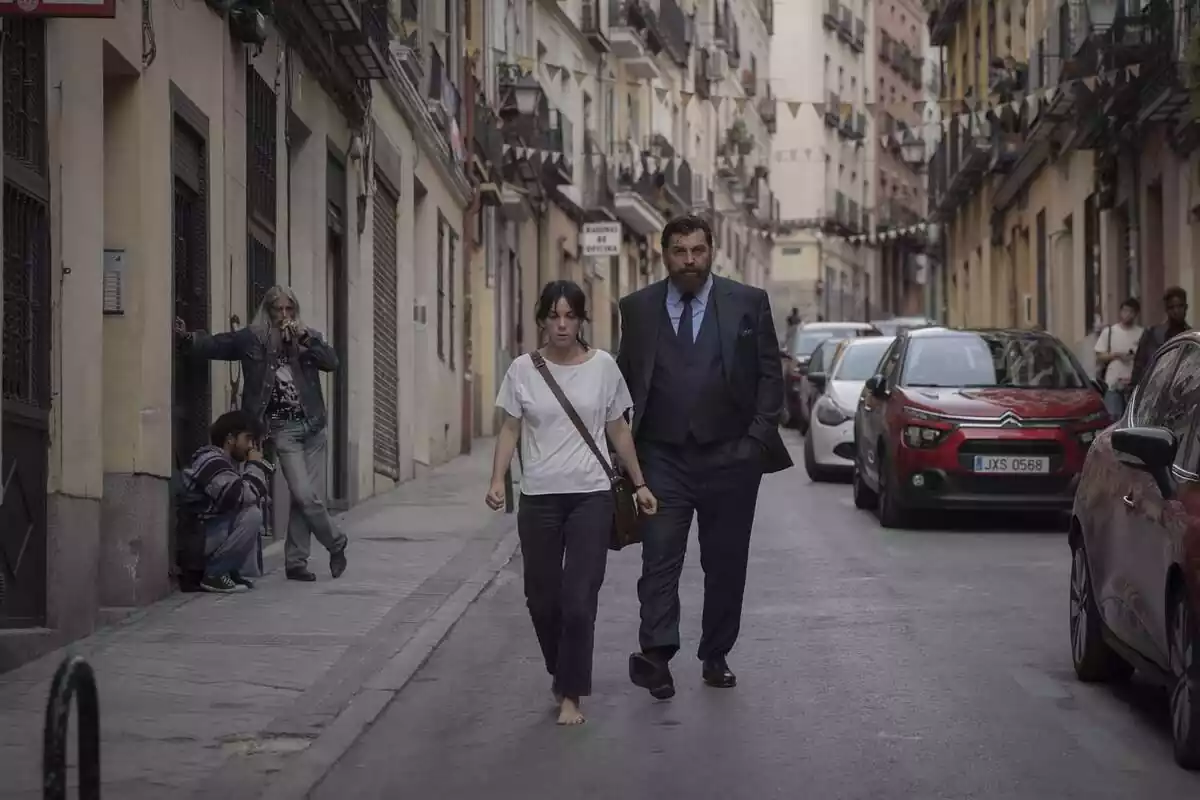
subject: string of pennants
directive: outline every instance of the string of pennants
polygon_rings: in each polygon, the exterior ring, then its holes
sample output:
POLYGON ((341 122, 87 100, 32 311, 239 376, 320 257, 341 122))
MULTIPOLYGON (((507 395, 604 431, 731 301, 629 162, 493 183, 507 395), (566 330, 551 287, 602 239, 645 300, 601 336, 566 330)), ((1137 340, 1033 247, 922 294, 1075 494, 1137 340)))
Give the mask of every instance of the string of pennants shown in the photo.
MULTIPOLYGON (((1020 114, 1023 103, 1031 110, 1041 101, 1049 103, 1062 92, 1080 85, 1092 91, 1099 85, 1110 85, 1119 80, 1136 78, 1140 73, 1140 65, 1132 65, 1085 78, 1075 79, 1002 100, 997 96, 984 99, 979 98, 920 100, 904 102, 866 102, 861 105, 871 114, 889 113, 923 112, 923 121, 910 124, 899 118, 901 130, 879 136, 882 146, 904 144, 923 139, 922 130, 947 130, 956 122, 962 127, 1001 119, 1005 113, 1020 114)), ((774 97, 748 97, 744 95, 719 94, 714 92, 703 98, 717 110, 727 100, 740 115, 749 104, 758 105, 769 99, 782 106, 796 119, 802 109, 808 108, 819 118, 835 108, 834 104, 774 97)), ((579 87, 588 79, 614 84, 619 82, 612 74, 597 76, 583 70, 552 63, 534 57, 516 57, 512 62, 525 74, 531 74, 540 66, 550 77, 568 87, 572 76, 579 87)), ((652 86, 648 80, 628 79, 622 82, 631 88, 651 88, 659 102, 665 104, 677 94, 681 106, 686 109, 696 96, 695 92, 652 86)), ((797 161, 798 149, 774 153, 775 161, 797 161)), ((838 103, 835 110, 844 118, 855 112, 855 103, 838 103)), ((467 55, 473 60, 481 54, 482 49, 468 40, 467 55)), ((505 51, 492 48, 497 57, 509 58, 505 51)), ((763 83, 777 79, 763 78, 763 83)))

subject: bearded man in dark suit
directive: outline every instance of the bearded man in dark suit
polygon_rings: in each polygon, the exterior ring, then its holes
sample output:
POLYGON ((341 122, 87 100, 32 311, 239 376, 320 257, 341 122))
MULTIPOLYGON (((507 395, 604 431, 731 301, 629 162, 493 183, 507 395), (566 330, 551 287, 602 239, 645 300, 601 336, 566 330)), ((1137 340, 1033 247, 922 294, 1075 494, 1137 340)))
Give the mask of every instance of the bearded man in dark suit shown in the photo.
POLYGON ((713 233, 701 217, 686 216, 670 220, 660 239, 669 277, 620 300, 621 336, 618 362, 634 399, 633 429, 645 479, 659 500, 658 514, 643 521, 643 566, 637 589, 641 606, 640 651, 630 655, 630 680, 660 700, 676 693, 668 663, 680 647, 678 586, 693 516, 697 517, 705 588, 701 639, 698 649, 704 683, 721 689, 736 686, 736 677, 726 661, 739 633, 753 518, 761 477, 793 465, 778 429, 784 404, 784 386, 779 347, 768 297, 764 291, 712 274, 713 233))

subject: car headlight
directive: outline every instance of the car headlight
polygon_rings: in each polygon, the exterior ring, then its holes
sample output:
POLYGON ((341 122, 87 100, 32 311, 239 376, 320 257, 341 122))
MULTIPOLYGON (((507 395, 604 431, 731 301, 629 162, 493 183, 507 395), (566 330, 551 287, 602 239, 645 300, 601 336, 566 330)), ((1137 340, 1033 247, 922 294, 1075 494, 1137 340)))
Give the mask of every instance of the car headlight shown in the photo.
POLYGON ((904 406, 903 413, 907 416, 915 420, 934 421, 941 419, 938 415, 913 406, 904 406))
POLYGON ((829 427, 836 427, 851 419, 853 416, 842 409, 833 401, 827 397, 823 397, 816 405, 816 418, 822 424, 829 427))
POLYGON ((949 431, 922 425, 907 425, 903 430, 903 437, 906 445, 913 448, 931 448, 936 446, 945 438, 949 431))

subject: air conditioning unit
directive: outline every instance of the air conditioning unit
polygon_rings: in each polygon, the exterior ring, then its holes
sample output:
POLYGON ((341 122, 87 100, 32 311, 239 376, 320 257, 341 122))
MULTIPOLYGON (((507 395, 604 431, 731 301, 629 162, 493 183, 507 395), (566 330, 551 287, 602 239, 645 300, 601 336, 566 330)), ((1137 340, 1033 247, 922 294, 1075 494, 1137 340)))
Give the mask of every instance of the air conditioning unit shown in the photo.
POLYGON ((706 63, 707 68, 705 77, 710 81, 716 82, 723 81, 727 77, 729 68, 727 52, 724 49, 714 48, 709 51, 709 57, 706 63))

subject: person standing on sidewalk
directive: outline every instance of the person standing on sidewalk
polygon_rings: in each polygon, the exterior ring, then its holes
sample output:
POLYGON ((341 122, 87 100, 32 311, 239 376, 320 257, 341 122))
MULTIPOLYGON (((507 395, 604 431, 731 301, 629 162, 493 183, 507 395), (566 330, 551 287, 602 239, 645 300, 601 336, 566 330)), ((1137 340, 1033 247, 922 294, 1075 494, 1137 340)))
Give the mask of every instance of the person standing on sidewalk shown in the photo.
POLYGON ((204 592, 229 593, 254 588, 247 575, 258 576, 258 549, 264 526, 263 506, 269 502, 272 467, 263 460, 259 447, 261 427, 258 421, 244 411, 231 411, 219 417, 210 428, 210 444, 197 451, 182 476, 181 510, 193 517, 204 538, 205 570, 198 587, 204 592))
POLYGON ((1138 344, 1133 361, 1133 372, 1130 383, 1132 388, 1139 384, 1150 364, 1154 355, 1161 346, 1174 337, 1191 329, 1186 319, 1188 309, 1187 294, 1181 287, 1175 286, 1166 289, 1163 298, 1166 322, 1145 329, 1138 344))
POLYGON ((1123 415, 1133 372, 1134 356, 1143 333, 1142 327, 1136 324, 1140 309, 1140 302, 1134 298, 1129 298, 1120 306, 1118 323, 1110 325, 1100 332, 1095 344, 1095 357, 1098 370, 1098 376, 1105 385, 1104 403, 1111 417, 1115 420, 1123 415))
POLYGON ((588 444, 536 364, 542 359, 553 379, 580 418, 600 453, 607 453, 610 440, 635 487, 636 499, 643 513, 654 515, 657 502, 644 481, 625 414, 632 405, 628 389, 614 359, 606 352, 589 347, 580 334, 587 317, 585 294, 576 283, 556 280, 543 287, 534 318, 547 343, 535 354, 524 354, 512 362, 502 382, 496 402, 505 415, 496 441, 491 482, 485 502, 495 511, 505 507, 505 479, 519 440, 522 460, 521 494, 517 520, 524 568, 524 586, 527 605, 552 684, 560 726, 583 723, 580 700, 591 693, 595 619, 599 592, 604 579, 615 507, 607 468, 588 444))
POLYGON ((630 679, 657 699, 671 698, 676 691, 668 663, 680 647, 678 587, 693 517, 697 517, 705 588, 701 638, 698 649, 703 682, 712 687, 731 688, 737 681, 726 660, 739 634, 752 526, 761 476, 788 468, 793 463, 777 427, 784 407, 784 387, 777 334, 766 292, 712 274, 713 233, 704 218, 688 215, 671 220, 660 235, 668 277, 620 300, 621 337, 618 363, 631 389, 635 412, 632 426, 648 479, 660 500, 660 513, 642 524, 643 566, 637 589, 641 606, 640 651, 629 656, 630 679))
POLYGON ((257 420, 264 421, 290 493, 291 503, 285 550, 285 570, 287 579, 311 583, 317 578, 307 567, 313 535, 330 554, 330 573, 336 579, 347 569, 347 538, 334 521, 327 507, 327 415, 318 373, 335 371, 339 367, 337 354, 318 332, 302 324, 300 305, 292 289, 276 285, 266 292, 255 320, 249 326, 236 331, 214 335, 201 331, 187 331, 182 320, 176 320, 176 335, 186 353, 199 358, 241 362, 245 379, 241 408, 257 420))

